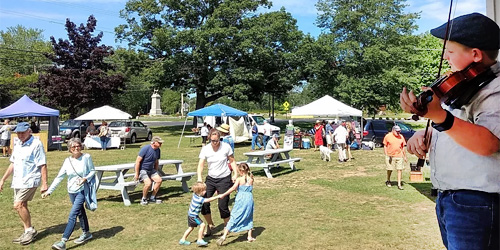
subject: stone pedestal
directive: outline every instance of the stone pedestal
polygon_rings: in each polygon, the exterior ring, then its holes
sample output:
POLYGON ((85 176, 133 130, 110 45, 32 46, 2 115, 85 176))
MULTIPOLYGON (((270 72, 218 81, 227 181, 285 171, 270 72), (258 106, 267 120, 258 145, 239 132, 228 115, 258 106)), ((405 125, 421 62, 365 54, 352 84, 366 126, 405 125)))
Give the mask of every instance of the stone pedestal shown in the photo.
POLYGON ((157 90, 155 90, 155 91, 151 97, 151 100, 152 98, 150 113, 149 111, 150 116, 161 115, 162 113, 160 103, 161 96, 157 93, 157 90))
POLYGON ((423 176, 421 171, 411 171, 410 174, 410 182, 423 182, 423 176))

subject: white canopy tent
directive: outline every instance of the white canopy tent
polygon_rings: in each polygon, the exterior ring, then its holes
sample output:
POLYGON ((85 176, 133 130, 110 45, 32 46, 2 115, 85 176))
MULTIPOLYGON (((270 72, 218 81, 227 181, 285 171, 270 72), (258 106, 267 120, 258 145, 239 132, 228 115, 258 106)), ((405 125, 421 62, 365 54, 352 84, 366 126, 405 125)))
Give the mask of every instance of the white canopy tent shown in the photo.
POLYGON ((92 110, 74 119, 77 120, 127 120, 132 118, 133 117, 129 114, 125 112, 107 105, 100 107, 92 110))
POLYGON ((328 95, 327 95, 310 103, 306 105, 292 109, 292 118, 302 118, 325 117, 346 117, 350 116, 357 117, 362 117, 362 111, 349 106, 339 101, 328 95))

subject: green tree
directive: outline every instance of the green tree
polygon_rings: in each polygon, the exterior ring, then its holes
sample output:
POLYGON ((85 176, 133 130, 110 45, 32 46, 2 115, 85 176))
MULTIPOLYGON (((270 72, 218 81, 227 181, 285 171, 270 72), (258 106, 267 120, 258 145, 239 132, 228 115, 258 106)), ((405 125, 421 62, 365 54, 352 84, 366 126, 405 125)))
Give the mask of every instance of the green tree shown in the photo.
POLYGON ((181 106, 180 101, 181 103, 181 93, 170 89, 166 89, 162 92, 161 97, 161 108, 163 113, 168 114, 175 114, 180 111, 181 106))
POLYGON ((399 94, 402 88, 414 74, 414 65, 412 61, 412 54, 417 43, 417 38, 411 34, 416 29, 415 20, 419 15, 415 13, 405 13, 404 9, 406 5, 404 0, 374 0, 370 1, 358 0, 318 0, 317 8, 321 14, 317 18, 318 27, 329 31, 330 38, 336 45, 337 71, 335 79, 327 85, 333 85, 333 95, 346 103, 365 110, 372 114, 376 112, 379 106, 386 104, 396 107, 399 101, 399 94))
POLYGON ((268 91, 270 86, 280 92, 286 91, 289 86, 298 83, 288 74, 294 66, 291 59, 293 51, 297 49, 296 41, 300 39, 301 33, 297 31, 295 20, 286 12, 255 14, 259 7, 270 7, 268 0, 240 0, 234 1, 212 0, 161 1, 155 0, 129 0, 121 14, 127 23, 116 28, 117 39, 126 40, 130 45, 145 51, 153 60, 161 59, 164 66, 163 74, 157 85, 188 93, 196 93, 196 108, 200 108, 224 95, 236 100, 246 100, 259 99, 264 91, 268 91))
POLYGON ((19 25, 14 27, 10 27, 5 31, 0 31, 0 107, 4 107, 19 99, 22 95, 36 92, 39 90, 30 88, 29 85, 38 80, 38 70, 51 63, 43 54, 51 51, 50 44, 48 41, 44 41, 42 34, 42 30, 36 29, 28 29, 19 25))
POLYGON ((110 74, 113 69, 112 65, 103 60, 113 53, 111 46, 101 45, 99 46, 103 33, 93 36, 97 22, 93 16, 89 16, 86 25, 82 24, 77 27, 74 23, 67 19, 65 24, 69 40, 59 39, 57 42, 54 37, 50 37, 54 52, 46 56, 52 60, 54 64, 48 71, 47 74, 42 74, 34 87, 42 89, 42 95, 46 100, 47 104, 56 107, 65 113, 69 113, 70 117, 74 117, 83 111, 111 103, 113 94, 119 93, 124 87, 123 78, 121 74, 110 74))

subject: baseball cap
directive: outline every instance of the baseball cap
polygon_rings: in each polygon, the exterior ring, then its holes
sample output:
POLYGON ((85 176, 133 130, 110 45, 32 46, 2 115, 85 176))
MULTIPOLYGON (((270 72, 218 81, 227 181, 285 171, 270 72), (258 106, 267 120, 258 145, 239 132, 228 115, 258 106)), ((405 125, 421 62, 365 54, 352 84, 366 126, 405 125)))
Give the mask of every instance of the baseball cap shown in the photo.
POLYGON ((27 131, 30 127, 30 124, 26 122, 21 122, 19 123, 18 123, 14 131, 14 132, 18 133, 16 132, 23 132, 27 131))
POLYGON ((392 129, 395 131, 400 132, 401 130, 401 128, 397 125, 395 125, 395 127, 394 125, 392 129))

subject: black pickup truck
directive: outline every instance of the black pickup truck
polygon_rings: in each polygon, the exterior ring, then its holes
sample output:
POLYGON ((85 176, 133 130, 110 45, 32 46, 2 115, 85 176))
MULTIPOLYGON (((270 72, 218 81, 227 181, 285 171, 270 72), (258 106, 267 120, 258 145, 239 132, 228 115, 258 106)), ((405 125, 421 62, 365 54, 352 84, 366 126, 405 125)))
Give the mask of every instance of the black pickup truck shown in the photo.
POLYGON ((88 126, 92 120, 75 120, 71 119, 63 122, 60 126, 60 135, 64 137, 65 141, 66 140, 73 138, 80 138, 80 136, 85 137, 86 135, 86 130, 88 126))

